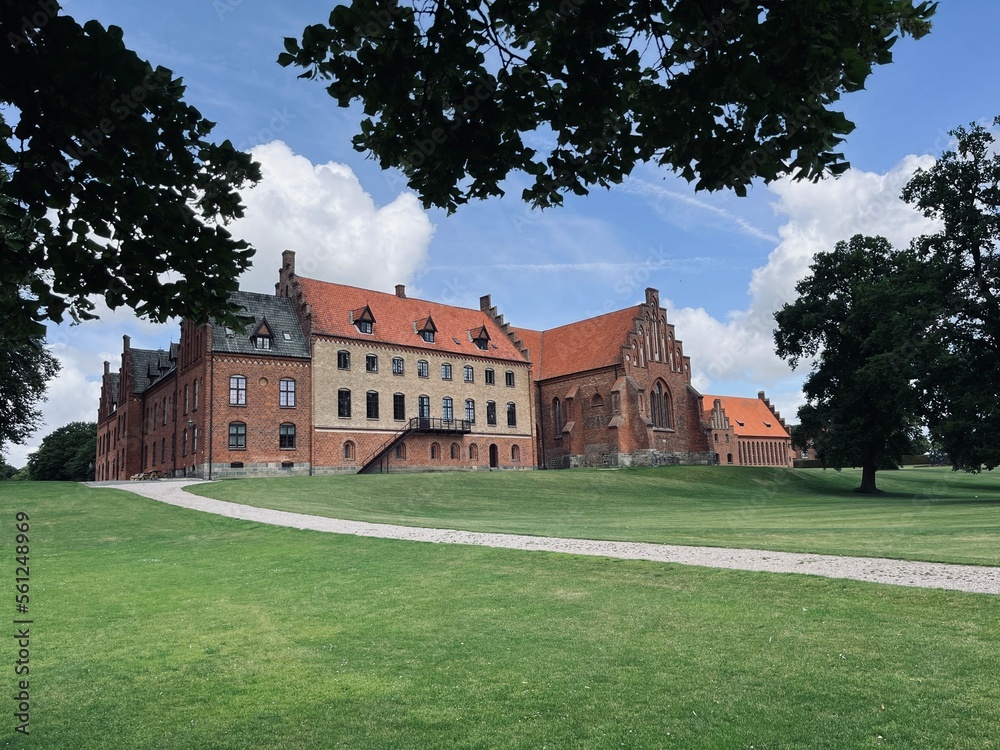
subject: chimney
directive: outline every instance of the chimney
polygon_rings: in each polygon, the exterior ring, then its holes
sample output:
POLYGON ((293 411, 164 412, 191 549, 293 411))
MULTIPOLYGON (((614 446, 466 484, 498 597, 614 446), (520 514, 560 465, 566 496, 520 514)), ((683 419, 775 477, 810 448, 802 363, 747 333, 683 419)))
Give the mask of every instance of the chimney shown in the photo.
POLYGON ((110 372, 110 365, 109 361, 105 360, 103 363, 104 368, 103 371, 105 375, 109 374, 110 372))
POLYGON ((287 269, 290 275, 295 275, 295 252, 290 250, 285 250, 282 254, 282 263, 283 269, 287 269))
POLYGON ((123 335, 123 350, 126 351, 130 350, 130 336, 126 334, 127 335, 123 335))
POLYGON ((405 285, 401 284, 397 284, 395 287, 395 293, 398 298, 402 299, 406 299, 405 285))

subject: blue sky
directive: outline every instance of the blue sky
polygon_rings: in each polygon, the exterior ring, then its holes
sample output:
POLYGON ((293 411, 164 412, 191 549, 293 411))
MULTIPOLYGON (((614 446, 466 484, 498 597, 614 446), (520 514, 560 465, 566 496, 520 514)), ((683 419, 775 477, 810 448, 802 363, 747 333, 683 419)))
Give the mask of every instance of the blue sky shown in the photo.
MULTIPOLYGON (((258 247, 254 269, 240 282, 247 289, 271 291, 282 249, 295 249, 304 275, 387 290, 404 282, 410 295, 475 307, 487 292, 513 325, 548 328, 636 303, 647 286, 657 287, 692 363, 695 384, 702 392, 752 396, 764 389, 789 419, 801 402, 802 370, 793 372, 773 356, 770 315, 792 295, 812 256, 859 231, 904 242, 927 226, 897 199, 911 171, 948 148, 950 128, 974 121, 988 123, 1000 110, 1000 57, 994 37, 1000 22, 1000 4, 989 0, 943 1, 929 37, 897 43, 894 64, 876 69, 865 90, 843 98, 843 109, 858 127, 842 147, 853 168, 843 179, 816 184, 755 185, 746 199, 730 193, 699 194, 664 170, 643 165, 623 186, 566 199, 565 207, 538 213, 519 203, 521 182, 515 177, 506 198, 464 206, 455 214, 422 210, 397 172, 385 172, 350 146, 359 113, 336 107, 319 82, 303 80, 275 63, 284 36, 298 36, 307 24, 324 22, 332 4, 307 0, 286 5, 255 0, 176 0, 170 3, 72 0, 63 3, 66 14, 123 27, 126 43, 149 61, 170 68, 188 84, 186 99, 218 125, 212 135, 253 151, 264 166, 265 181, 246 198, 248 217, 233 229, 258 247)), ((151 326, 120 310, 79 326, 50 326, 48 339, 64 366, 44 408, 46 424, 26 446, 11 446, 8 460, 18 467, 44 434, 73 419, 95 420, 103 359, 117 366, 122 334, 131 334, 135 346, 156 348, 177 340, 177 326, 151 326)))

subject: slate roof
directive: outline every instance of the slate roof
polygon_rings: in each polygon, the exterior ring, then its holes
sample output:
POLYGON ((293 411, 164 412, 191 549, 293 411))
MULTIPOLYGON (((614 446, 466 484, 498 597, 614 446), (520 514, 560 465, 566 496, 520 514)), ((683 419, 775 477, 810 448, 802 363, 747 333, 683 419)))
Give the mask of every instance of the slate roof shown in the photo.
POLYGON ((638 305, 540 332, 527 329, 516 329, 516 335, 529 350, 534 364, 534 375, 536 380, 543 380, 601 368, 621 363, 622 349, 627 340, 627 334, 634 329, 634 322, 642 313, 638 305))
POLYGON ((480 310, 459 307, 355 287, 300 277, 296 277, 306 302, 311 306, 313 333, 361 341, 368 341, 438 352, 525 362, 524 358, 493 320, 480 310), (368 306, 375 320, 372 334, 361 334, 351 320, 351 312, 368 306), (480 350, 471 339, 471 334, 484 326, 491 339, 487 350, 480 350), (428 318, 432 318, 436 331, 434 343, 424 341, 418 333, 428 318))
POLYGON ((759 398, 750 398, 729 396, 703 395, 704 420, 709 423, 714 402, 718 399, 736 434, 741 437, 789 438, 789 434, 765 403, 759 398))
POLYGON ((175 344, 171 344, 171 351, 161 350, 153 350, 130 348, 132 367, 132 389, 134 394, 142 393, 161 377, 170 373, 176 366, 176 356, 171 357, 171 352, 175 351, 175 344))
POLYGON ((232 294, 231 299, 241 307, 246 323, 242 330, 232 329, 232 333, 227 333, 226 327, 215 322, 212 326, 212 351, 226 353, 259 356, 307 358, 311 356, 309 341, 300 326, 293 301, 288 298, 259 293, 239 291, 232 294), (274 335, 270 349, 256 349, 250 337, 265 318, 274 335), (285 339, 285 333, 289 334, 289 339, 285 339))

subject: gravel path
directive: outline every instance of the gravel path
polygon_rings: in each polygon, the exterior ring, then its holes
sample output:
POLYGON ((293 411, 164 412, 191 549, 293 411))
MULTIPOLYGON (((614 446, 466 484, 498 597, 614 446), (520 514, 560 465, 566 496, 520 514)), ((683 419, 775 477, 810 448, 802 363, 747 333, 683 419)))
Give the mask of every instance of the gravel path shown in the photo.
POLYGON ((584 555, 666 562, 717 568, 782 573, 796 573, 906 586, 955 590, 975 593, 1000 594, 1000 568, 977 566, 754 550, 544 537, 412 527, 342 520, 249 506, 200 497, 184 491, 182 487, 203 483, 199 480, 161 480, 149 482, 99 483, 103 486, 126 490, 164 503, 234 518, 279 526, 369 537, 452 544, 462 544, 525 550, 537 550, 584 555))

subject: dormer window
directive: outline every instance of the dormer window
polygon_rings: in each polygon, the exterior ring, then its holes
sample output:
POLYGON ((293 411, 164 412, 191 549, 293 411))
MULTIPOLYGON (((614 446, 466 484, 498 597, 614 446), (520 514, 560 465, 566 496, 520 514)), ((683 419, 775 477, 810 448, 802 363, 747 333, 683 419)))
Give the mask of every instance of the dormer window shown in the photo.
POLYGON ((351 311, 351 317, 352 321, 359 333, 371 335, 373 332, 373 325, 375 320, 370 308, 367 306, 351 311))
POLYGON ((261 321, 251 334, 250 340, 254 348, 260 350, 270 350, 272 347, 272 342, 274 335, 265 318, 261 321))
POLYGON ((429 315, 427 318, 420 320, 414 322, 414 328, 416 333, 427 343, 434 343, 437 329, 431 317, 429 315))
POLYGON ((477 348, 484 351, 488 350, 490 345, 490 338, 485 326, 480 327, 469 331, 470 338, 477 348))

